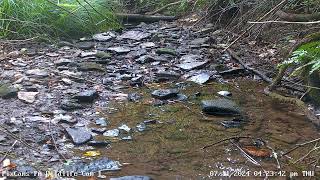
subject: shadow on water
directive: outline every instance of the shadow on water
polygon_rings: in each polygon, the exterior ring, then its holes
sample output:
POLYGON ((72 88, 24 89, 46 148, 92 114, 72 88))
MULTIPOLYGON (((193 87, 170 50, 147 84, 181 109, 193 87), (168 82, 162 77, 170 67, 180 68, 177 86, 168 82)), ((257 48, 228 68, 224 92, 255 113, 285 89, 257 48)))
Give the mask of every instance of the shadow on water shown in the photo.
MULTIPOLYGON (((130 127, 136 127, 137 124, 146 120, 156 120, 162 122, 149 125, 147 131, 134 133, 132 141, 114 141, 109 149, 100 149, 103 156, 128 164, 123 166, 122 170, 105 175, 111 176, 138 175, 148 175, 157 179, 194 178, 205 179, 219 175, 215 174, 224 170, 232 172, 239 170, 249 173, 254 177, 253 173, 264 170, 271 171, 277 171, 277 164, 274 158, 256 159, 263 167, 257 166, 248 161, 243 156, 237 147, 227 142, 202 150, 204 146, 231 136, 250 136, 262 139, 277 152, 283 152, 293 147, 295 143, 302 142, 313 139, 318 136, 318 131, 304 116, 300 115, 293 106, 272 100, 263 94, 264 85, 256 82, 242 81, 227 85, 215 84, 215 83, 204 86, 186 84, 180 91, 189 97, 188 102, 174 102, 161 106, 155 106, 151 104, 152 99, 150 95, 153 90, 163 87, 176 87, 176 85, 156 85, 141 89, 131 89, 130 92, 135 91, 143 94, 143 99, 138 102, 114 102, 110 105, 117 110, 106 115, 111 124, 110 129, 115 128, 122 124, 126 124, 130 127), (225 128, 220 124, 221 118, 210 117, 206 118, 201 113, 200 100, 217 98, 217 91, 227 90, 233 93, 232 99, 241 106, 249 122, 241 128, 225 128), (194 95, 198 92, 202 93, 198 96, 194 95)), ((288 158, 280 158, 281 170, 288 172, 295 171, 308 170, 305 162, 298 165, 289 164, 288 158)), ((307 151, 302 148, 289 155, 296 159, 304 155, 307 151)), ((97 137, 96 138, 101 140, 107 137, 97 137)), ((264 175, 255 174, 259 177, 264 175)))

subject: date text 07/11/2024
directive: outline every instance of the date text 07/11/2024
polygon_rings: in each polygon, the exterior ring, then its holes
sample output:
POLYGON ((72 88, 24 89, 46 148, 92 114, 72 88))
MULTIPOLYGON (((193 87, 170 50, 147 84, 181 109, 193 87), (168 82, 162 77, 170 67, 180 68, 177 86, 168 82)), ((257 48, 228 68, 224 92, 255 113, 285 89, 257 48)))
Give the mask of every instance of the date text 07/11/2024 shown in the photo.
POLYGON ((298 176, 306 177, 311 177, 315 176, 315 172, 313 171, 302 171, 298 172, 294 171, 286 172, 288 171, 262 171, 264 170, 258 171, 242 171, 244 170, 238 171, 232 171, 223 170, 219 171, 210 171, 210 172, 209 176, 212 177, 300 177, 298 176))

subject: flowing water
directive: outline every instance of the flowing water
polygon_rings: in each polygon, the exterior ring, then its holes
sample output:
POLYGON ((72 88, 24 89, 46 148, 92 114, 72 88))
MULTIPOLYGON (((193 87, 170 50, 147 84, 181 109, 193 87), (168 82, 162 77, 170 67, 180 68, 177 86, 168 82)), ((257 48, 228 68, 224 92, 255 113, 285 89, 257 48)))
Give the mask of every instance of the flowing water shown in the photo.
MULTIPOLYGON (((226 84, 213 83, 203 86, 185 83, 178 85, 183 93, 190 97, 188 102, 174 102, 161 106, 154 106, 150 104, 152 100, 150 95, 153 89, 178 86, 173 84, 155 84, 143 89, 131 89, 130 92, 134 91, 143 94, 143 99, 139 102, 114 102, 110 105, 111 109, 104 114, 111 122, 111 129, 117 127, 122 124, 126 124, 130 127, 135 127, 138 123, 148 120, 155 120, 163 122, 148 126, 148 130, 134 134, 132 141, 114 141, 109 148, 100 149, 102 155, 124 163, 123 170, 105 174, 109 176, 140 175, 147 175, 157 179, 218 179, 233 172, 233 179, 241 178, 239 172, 248 178, 256 179, 265 177, 267 173, 278 179, 295 175, 295 171, 301 176, 303 171, 311 170, 306 160, 295 164, 289 162, 291 156, 293 161, 303 156, 309 150, 310 146, 298 149, 286 157, 279 157, 281 169, 277 168, 278 164, 275 158, 254 158, 261 166, 256 165, 243 156, 242 151, 229 141, 221 143, 203 150, 202 147, 232 136, 251 136, 262 140, 279 154, 288 150, 298 143, 317 138, 319 133, 315 127, 293 106, 276 101, 263 94, 264 84, 244 80, 226 84), (233 93, 232 99, 241 106, 249 122, 240 128, 225 128, 219 123, 225 118, 209 117, 201 114, 200 100, 217 98, 217 91, 227 90, 233 93), (196 96, 197 91, 201 94, 196 96)), ((242 143, 252 143, 250 139, 244 139, 242 143)), ((97 139, 106 139, 104 136, 97 139)))

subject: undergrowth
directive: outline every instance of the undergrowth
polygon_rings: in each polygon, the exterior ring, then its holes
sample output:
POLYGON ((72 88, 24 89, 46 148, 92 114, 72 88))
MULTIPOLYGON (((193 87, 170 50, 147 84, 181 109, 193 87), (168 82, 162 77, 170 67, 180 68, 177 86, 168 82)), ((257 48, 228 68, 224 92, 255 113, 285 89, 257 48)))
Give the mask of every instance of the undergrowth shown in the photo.
POLYGON ((114 28, 119 26, 118 22, 114 14, 118 7, 117 3, 110 0, 0 0, 0 37, 5 38, 16 39, 33 37, 37 36, 55 38, 59 37, 66 38, 72 38, 79 37, 101 31, 105 31, 110 28, 114 28))

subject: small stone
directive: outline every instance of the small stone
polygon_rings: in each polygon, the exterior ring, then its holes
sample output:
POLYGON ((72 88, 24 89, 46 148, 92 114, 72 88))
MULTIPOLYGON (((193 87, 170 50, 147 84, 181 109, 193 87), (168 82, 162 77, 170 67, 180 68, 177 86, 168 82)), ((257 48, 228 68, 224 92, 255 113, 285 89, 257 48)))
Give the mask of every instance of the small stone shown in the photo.
POLYGON ((33 103, 36 99, 37 94, 39 94, 39 92, 20 92, 22 91, 18 92, 18 99, 19 99, 24 102, 29 103, 33 103))
POLYGON ((135 60, 137 63, 143 64, 153 62, 156 60, 155 58, 149 55, 144 55, 135 60))
POLYGON ((38 69, 34 69, 30 70, 27 70, 26 73, 27 75, 38 78, 44 78, 49 76, 49 74, 46 70, 38 69))
POLYGON ((80 104, 77 102, 73 100, 65 100, 67 101, 63 101, 61 104, 61 109, 68 111, 80 109, 81 109, 85 108, 80 104))
POLYGON ((136 128, 138 132, 142 132, 146 130, 147 127, 145 123, 139 123, 136 127, 136 128))
POLYGON ((98 58, 104 59, 111 58, 111 55, 109 53, 101 51, 98 51, 95 56, 98 58))
POLYGON ((99 95, 97 91, 93 90, 89 90, 87 91, 81 92, 78 94, 72 97, 73 99, 77 99, 79 101, 77 102, 86 103, 91 103, 96 99, 100 96, 99 95))
POLYGON ((101 127, 106 127, 107 126, 109 122, 108 123, 107 119, 103 118, 100 118, 95 121, 96 125, 103 126, 101 127))
POLYGON ((126 47, 122 47, 118 46, 120 47, 111 47, 106 50, 111 51, 121 54, 126 53, 127 53, 131 51, 131 49, 126 47))
POLYGON ((120 133, 119 129, 112 129, 114 130, 109 130, 104 133, 103 132, 103 136, 110 137, 118 137, 120 133))
POLYGON ((5 85, 0 85, 0 97, 4 99, 12 98, 17 96, 18 89, 10 85, 4 84, 5 85))
POLYGON ((95 44, 94 42, 90 41, 82 41, 77 43, 76 42, 76 46, 80 49, 87 50, 94 48, 95 44))
POLYGON ((207 114, 212 115, 237 115, 241 114, 241 112, 239 106, 234 102, 228 99, 219 98, 221 99, 210 100, 206 100, 201 102, 202 104, 202 111, 207 114))
POLYGON ((89 141, 88 144, 89 146, 100 147, 104 147, 110 145, 111 143, 107 141, 89 141))
POLYGON ((92 38, 97 41, 107 41, 115 37, 115 36, 116 35, 111 32, 104 32, 106 33, 101 33, 93 35, 93 36, 92 38))
POLYGON ((144 42, 146 43, 142 43, 139 45, 143 48, 150 48, 155 47, 155 43, 151 42, 144 42))
POLYGON ((76 119, 69 115, 65 115, 60 114, 56 115, 55 115, 53 120, 61 123, 69 123, 73 124, 78 122, 76 119))
POLYGON ((98 134, 102 134, 108 130, 105 128, 91 128, 91 131, 98 134))
POLYGON ((177 89, 159 89, 161 90, 156 90, 152 92, 152 97, 162 100, 164 100, 176 97, 179 92, 177 89))
POLYGON ((173 56, 177 55, 176 51, 174 49, 164 48, 161 48, 157 49, 156 53, 161 55, 162 54, 166 54, 173 55, 173 56))
POLYGON ((87 129, 81 128, 66 128, 66 130, 67 132, 74 144, 79 145, 83 144, 91 140, 92 138, 92 137, 91 133, 86 130, 87 129))
POLYGON ((194 61, 192 62, 184 62, 180 64, 176 65, 178 67, 184 70, 191 70, 203 67, 205 65, 209 62, 207 61, 194 61))
POLYGON ((137 102, 141 99, 142 99, 141 95, 137 93, 129 93, 128 96, 128 100, 132 102, 137 102))
POLYGON ((228 97, 232 96, 232 93, 228 91, 219 91, 218 94, 225 97, 228 97))
POLYGON ((147 33, 140 31, 129 31, 127 32, 126 32, 119 37, 122 39, 129 39, 139 41, 148 37, 152 34, 148 33, 147 33))
POLYGON ((105 68, 100 64, 99 64, 92 62, 82 62, 84 63, 79 63, 79 65, 78 70, 81 71, 103 71, 101 72, 105 71, 105 68))
POLYGON ((124 136, 126 137, 122 137, 121 140, 129 141, 133 139, 132 136, 124 136))
POLYGON ((200 73, 200 74, 193 76, 187 80, 190 81, 191 81, 201 85, 207 82, 210 78, 210 74, 206 73, 200 73))
POLYGON ((127 132, 130 132, 131 130, 131 128, 124 124, 118 127, 119 130, 123 130, 127 132))

